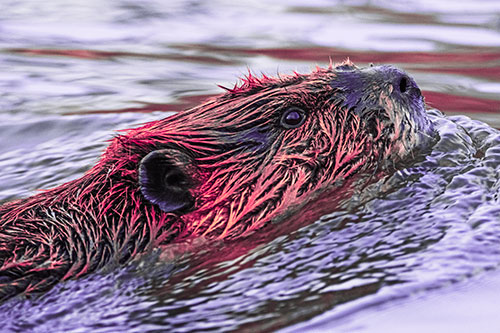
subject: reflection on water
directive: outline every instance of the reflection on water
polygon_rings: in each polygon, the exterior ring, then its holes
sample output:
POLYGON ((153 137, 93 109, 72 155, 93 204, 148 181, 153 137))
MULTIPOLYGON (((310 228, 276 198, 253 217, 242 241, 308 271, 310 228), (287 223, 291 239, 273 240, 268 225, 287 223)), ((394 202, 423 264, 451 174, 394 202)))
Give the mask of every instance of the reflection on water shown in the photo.
MULTIPOLYGON (((500 128, 500 4, 496 1, 479 1, 461 4, 450 1, 416 1, 402 4, 386 1, 309 1, 246 2, 212 1, 74 1, 70 7, 64 1, 22 1, 4 1, 0 13, 0 108, 0 202, 32 194, 36 189, 51 187, 77 177, 94 164, 115 129, 128 128, 198 104, 204 97, 221 92, 216 84, 230 86, 249 69, 270 74, 295 70, 306 72, 314 65, 349 58, 362 66, 371 62, 396 64, 413 74, 423 91, 428 104, 450 114, 466 114, 500 128)), ((5 323, 5 330, 54 330, 149 331, 238 330, 249 331, 331 329, 347 319, 362 324, 366 309, 378 309, 416 294, 436 294, 472 277, 486 275, 500 264, 499 186, 500 136, 492 127, 460 117, 446 118, 431 110, 440 138, 434 148, 400 171, 343 202, 342 208, 303 228, 268 241, 218 244, 171 262, 152 256, 121 269, 114 267, 79 280, 64 283, 36 299, 10 301, 0 306, 0 320, 5 323)), ((470 293, 471 304, 482 295, 470 293)), ((452 319, 457 323, 464 319, 458 314, 452 319)), ((498 317, 486 318, 498 324, 498 317)))

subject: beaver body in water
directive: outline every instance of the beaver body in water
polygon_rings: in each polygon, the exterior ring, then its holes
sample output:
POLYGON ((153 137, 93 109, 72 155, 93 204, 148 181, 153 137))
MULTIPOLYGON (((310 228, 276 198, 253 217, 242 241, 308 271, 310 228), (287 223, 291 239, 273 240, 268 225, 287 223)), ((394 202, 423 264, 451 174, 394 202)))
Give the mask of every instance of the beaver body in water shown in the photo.
POLYGON ((391 66, 374 66, 361 69, 347 61, 335 67, 318 69, 310 74, 299 74, 276 78, 248 76, 241 85, 194 108, 131 130, 113 140, 98 163, 81 178, 36 195, 0 206, 0 300, 22 293, 45 290, 58 281, 79 277, 104 266, 111 261, 123 264, 138 254, 161 245, 202 236, 208 239, 234 239, 245 236, 285 215, 317 194, 332 188, 338 180, 346 179, 356 173, 379 171, 402 160, 425 143, 432 132, 432 125, 427 117, 421 93, 414 80, 402 71, 391 66))

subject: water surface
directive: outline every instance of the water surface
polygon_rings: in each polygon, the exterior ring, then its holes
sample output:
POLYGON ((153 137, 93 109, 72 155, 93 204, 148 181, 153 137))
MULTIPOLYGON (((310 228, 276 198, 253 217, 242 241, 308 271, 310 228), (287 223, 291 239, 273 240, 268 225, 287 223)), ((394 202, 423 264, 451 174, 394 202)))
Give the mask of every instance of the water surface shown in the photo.
POLYGON ((271 4, 260 1, 126 1, 57 1, 21 1, 2 1, 0 19, 0 202, 24 197, 80 176, 96 162, 115 130, 129 128, 196 105, 208 96, 222 92, 216 83, 230 87, 249 70, 267 74, 308 72, 317 64, 323 66, 349 58, 359 65, 392 63, 412 74, 422 89, 428 105, 452 117, 446 118, 437 110, 429 111, 441 137, 433 148, 417 157, 414 163, 341 202, 341 208, 300 229, 267 241, 217 244, 172 262, 152 255, 124 268, 112 267, 79 280, 65 282, 33 300, 14 299, 0 306, 0 318, 6 331, 229 331, 309 330, 382 331, 420 330, 439 327, 462 331, 494 332, 500 325, 492 297, 500 292, 500 213, 499 196, 500 134, 493 128, 500 128, 500 2, 484 0, 464 4, 453 1, 418 1, 398 3, 387 1, 276 1, 271 4), (486 124, 456 115, 482 120, 486 124))

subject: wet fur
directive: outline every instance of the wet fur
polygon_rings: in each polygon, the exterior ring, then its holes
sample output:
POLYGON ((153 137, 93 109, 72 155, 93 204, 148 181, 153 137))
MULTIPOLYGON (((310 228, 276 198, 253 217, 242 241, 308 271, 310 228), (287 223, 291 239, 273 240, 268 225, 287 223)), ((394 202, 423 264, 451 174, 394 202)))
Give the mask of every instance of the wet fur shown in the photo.
POLYGON ((202 236, 208 239, 233 239, 246 236, 310 199, 313 195, 335 185, 336 181, 360 172, 383 168, 386 160, 393 162, 403 158, 422 142, 421 134, 429 125, 424 118, 423 101, 419 93, 405 99, 391 95, 395 85, 387 78, 399 75, 385 73, 398 70, 391 68, 362 72, 347 61, 336 68, 319 69, 308 75, 297 74, 276 78, 247 76, 241 84, 195 108, 132 130, 114 139, 98 163, 81 178, 31 197, 0 206, 0 300, 21 293, 25 294, 46 289, 58 281, 79 277, 114 262, 122 265, 135 256, 159 245, 202 236), (138 183, 140 161, 152 151, 177 152, 183 159, 169 153, 172 163, 178 163, 189 177, 189 193, 194 199, 193 206, 184 211, 167 212, 145 198, 138 183), (280 125, 280 118, 284 110, 294 105, 307 111, 305 123, 297 129, 283 129, 280 125))

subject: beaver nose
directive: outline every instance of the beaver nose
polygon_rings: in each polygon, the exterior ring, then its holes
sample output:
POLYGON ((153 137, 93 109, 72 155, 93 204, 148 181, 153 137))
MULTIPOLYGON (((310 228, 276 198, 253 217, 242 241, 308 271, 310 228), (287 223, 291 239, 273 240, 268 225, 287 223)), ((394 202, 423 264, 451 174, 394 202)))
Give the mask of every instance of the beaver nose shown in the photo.
POLYGON ((391 74, 392 74, 391 82, 393 87, 393 91, 399 94, 404 95, 414 94, 420 97, 421 92, 415 81, 404 72, 398 69, 394 69, 391 74))

